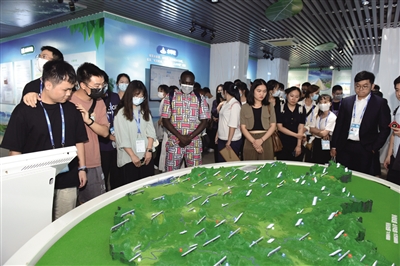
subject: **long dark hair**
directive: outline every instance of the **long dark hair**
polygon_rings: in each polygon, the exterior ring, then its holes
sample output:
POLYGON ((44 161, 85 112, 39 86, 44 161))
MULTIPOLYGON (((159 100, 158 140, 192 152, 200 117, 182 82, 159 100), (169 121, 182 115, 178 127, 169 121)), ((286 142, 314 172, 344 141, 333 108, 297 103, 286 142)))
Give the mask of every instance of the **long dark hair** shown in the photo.
POLYGON ((124 108, 123 113, 127 120, 132 121, 133 119, 133 107, 132 98, 140 94, 141 93, 143 93, 144 101, 140 104, 141 112, 145 121, 149 121, 151 113, 149 108, 148 95, 147 90, 145 86, 141 81, 137 80, 132 80, 129 84, 117 108, 116 114, 120 109, 124 108))
POLYGON ((219 104, 223 99, 220 93, 218 93, 218 88, 221 87, 223 88, 223 84, 219 84, 216 88, 216 102, 218 107, 219 104))
MULTIPOLYGON (((267 83, 262 79, 257 79, 253 82, 248 95, 247 98, 247 102, 250 106, 254 105, 255 101, 254 100, 254 91, 257 87, 261 85, 265 85, 267 88, 267 83)), ((266 106, 270 104, 268 94, 266 94, 266 95, 262 101, 262 105, 266 106)))
POLYGON ((238 86, 231 82, 225 82, 224 86, 223 85, 223 90, 227 93, 232 96, 241 104, 240 95, 238 86), (226 87, 225 85, 226 83, 227 85, 226 87), (228 85, 229 83, 229 87, 228 85))

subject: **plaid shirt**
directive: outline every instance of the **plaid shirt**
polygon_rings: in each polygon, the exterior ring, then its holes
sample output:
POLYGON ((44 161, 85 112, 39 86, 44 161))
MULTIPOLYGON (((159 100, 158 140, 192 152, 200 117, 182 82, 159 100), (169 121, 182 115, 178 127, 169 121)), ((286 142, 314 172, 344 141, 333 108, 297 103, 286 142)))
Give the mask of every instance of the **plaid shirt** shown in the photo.
MULTIPOLYGON (((210 119, 210 112, 205 98, 201 95, 201 100, 200 109, 199 106, 198 99, 194 92, 192 92, 189 94, 185 94, 180 91, 175 91, 171 104, 168 95, 164 100, 164 104, 161 116, 163 118, 170 118, 172 124, 178 132, 183 135, 188 135, 192 133, 198 126, 200 124, 200 120, 210 119)), ((169 131, 168 133, 170 136, 171 134, 169 131)))

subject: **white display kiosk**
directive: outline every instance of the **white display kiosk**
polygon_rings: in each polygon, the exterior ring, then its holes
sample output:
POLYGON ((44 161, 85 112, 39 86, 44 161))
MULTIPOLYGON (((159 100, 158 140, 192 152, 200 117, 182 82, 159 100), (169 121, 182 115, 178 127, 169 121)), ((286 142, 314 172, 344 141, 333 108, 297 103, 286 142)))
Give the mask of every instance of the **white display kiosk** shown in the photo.
POLYGON ((0 158, 0 198, 1 202, 0 217, 0 238, 1 252, 0 257, 2 266, 19 249, 35 235, 52 222, 52 210, 54 190, 55 177, 77 154, 75 146, 25 154, 0 158))

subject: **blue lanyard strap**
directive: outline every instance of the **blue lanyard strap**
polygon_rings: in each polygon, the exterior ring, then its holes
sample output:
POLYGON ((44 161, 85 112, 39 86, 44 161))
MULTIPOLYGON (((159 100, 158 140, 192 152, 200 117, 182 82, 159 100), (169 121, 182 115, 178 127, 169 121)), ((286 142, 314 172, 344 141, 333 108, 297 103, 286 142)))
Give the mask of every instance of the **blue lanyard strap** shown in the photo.
MULTIPOLYGON (((39 102, 43 108, 47 124, 50 137, 50 139, 53 149, 55 148, 54 138, 53 136, 52 129, 50 121, 48 114, 41 101, 39 101, 39 102)), ((61 146, 64 147, 65 143, 65 121, 63 109, 61 104, 59 104, 61 116, 62 124, 62 133, 61 146)))
MULTIPOLYGON (((325 125, 324 131, 326 128, 329 116, 331 113, 332 112, 329 112, 327 118, 326 116, 325 125)), ((321 117, 320 120, 318 124, 319 128, 318 126, 318 129, 321 129, 321 119, 322 121, 321 117)))
POLYGON ((137 133, 140 134, 141 134, 140 127, 140 109, 138 109, 138 119, 135 118, 134 111, 133 114, 134 120, 136 121, 137 127, 137 133))
MULTIPOLYGON (((360 123, 362 119, 365 112, 366 108, 368 105, 369 101, 371 97, 371 92, 368 96, 367 100, 367 104, 364 107, 360 116, 360 123)), ((356 96, 353 108, 353 110, 352 119, 354 123, 354 121, 356 117, 356 105, 357 97, 359 96, 356 96)))

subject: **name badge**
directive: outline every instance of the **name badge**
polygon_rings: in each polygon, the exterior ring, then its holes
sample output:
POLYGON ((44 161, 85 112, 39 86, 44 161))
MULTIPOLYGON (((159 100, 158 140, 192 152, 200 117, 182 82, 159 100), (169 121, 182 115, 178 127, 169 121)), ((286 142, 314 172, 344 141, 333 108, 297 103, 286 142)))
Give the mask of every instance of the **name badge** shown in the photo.
POLYGON ((137 153, 144 152, 145 152, 146 148, 145 147, 145 140, 143 139, 139 139, 141 140, 136 140, 136 151, 137 153))
POLYGON ((350 135, 354 136, 358 136, 359 134, 360 124, 354 123, 352 123, 350 127, 349 134, 350 135))
POLYGON ((328 140, 321 140, 322 151, 323 150, 330 150, 330 141, 328 140))

